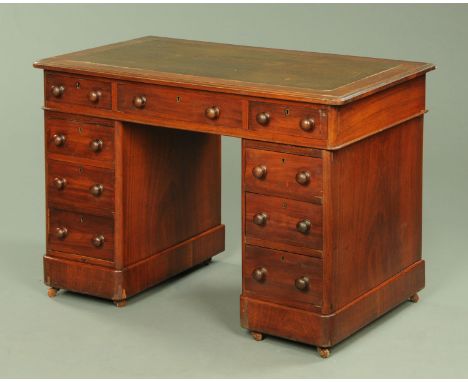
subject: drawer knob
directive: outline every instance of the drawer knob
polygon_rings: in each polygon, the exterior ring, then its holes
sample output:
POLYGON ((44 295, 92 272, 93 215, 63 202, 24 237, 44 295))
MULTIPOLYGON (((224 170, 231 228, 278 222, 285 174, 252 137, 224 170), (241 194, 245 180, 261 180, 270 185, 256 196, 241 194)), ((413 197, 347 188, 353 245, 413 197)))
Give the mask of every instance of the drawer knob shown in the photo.
POLYGON ((55 229, 55 234, 58 239, 62 239, 62 240, 66 238, 68 234, 68 229, 65 227, 59 227, 55 229))
POLYGON ((97 153, 101 151, 103 147, 103 141, 100 139, 93 139, 90 144, 90 148, 93 152, 97 153))
POLYGON ((104 236, 102 235, 95 235, 92 240, 92 244, 97 248, 102 247, 104 243, 104 236))
POLYGON ((309 232, 311 227, 311 223, 308 219, 304 219, 306 220, 299 221, 296 226, 297 231, 302 233, 305 234, 309 232))
POLYGON ((63 146, 65 144, 66 140, 66 136, 62 134, 54 134, 53 139, 54 144, 58 147, 63 146))
POLYGON ((58 178, 58 177, 54 179, 54 183, 57 189, 59 190, 63 190, 65 188, 66 184, 67 183, 65 178, 58 178))
POLYGON ((268 216, 267 215, 267 214, 263 212, 255 215, 253 220, 255 224, 261 226, 265 226, 267 221, 268 216))
POLYGON ((95 184, 90 188, 90 192, 92 195, 97 197, 101 195, 103 191, 104 187, 102 184, 95 184))
POLYGON ((101 91, 91 91, 88 96, 89 101, 93 103, 98 103, 102 95, 101 91))
POLYGON ((308 171, 301 171, 296 174, 296 181, 301 185, 306 185, 309 183, 310 179, 310 172, 308 171))
POLYGON ((270 114, 267 112, 263 112, 258 114, 257 113, 256 120, 260 125, 265 126, 269 123, 270 119, 270 114))
POLYGON ((52 86, 52 87, 51 91, 53 96, 56 98, 61 98, 64 93, 65 89, 65 87, 63 86, 52 86))
POLYGON ((266 178, 265 177, 267 173, 267 167, 264 165, 260 165, 253 168, 252 172, 255 178, 260 179, 266 178))
POLYGON ((212 106, 214 107, 210 107, 205 110, 205 116, 210 119, 213 120, 214 120, 218 119, 220 114, 220 110, 218 106, 212 106))
POLYGON ((302 118, 300 122, 300 128, 305 131, 312 131, 315 126, 315 122, 313 118, 302 118))
POLYGON ((261 282, 265 281, 267 273, 267 272, 266 268, 262 267, 258 268, 257 268, 253 271, 252 276, 256 281, 261 282))
POLYGON ((308 277, 304 276, 295 280, 295 286, 298 290, 302 291, 306 291, 309 287, 310 281, 308 277))
POLYGON ((145 106, 147 101, 145 96, 137 96, 133 99, 133 103, 135 107, 139 109, 143 109, 145 106))

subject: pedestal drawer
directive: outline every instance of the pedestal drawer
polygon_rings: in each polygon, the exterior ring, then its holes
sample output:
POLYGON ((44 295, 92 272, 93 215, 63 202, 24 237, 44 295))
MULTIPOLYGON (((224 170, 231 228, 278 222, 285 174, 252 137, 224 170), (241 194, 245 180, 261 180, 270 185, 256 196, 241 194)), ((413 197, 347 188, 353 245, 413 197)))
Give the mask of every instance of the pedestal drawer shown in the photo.
POLYGON ((245 248, 245 256, 243 266, 243 270, 244 292, 250 296, 285 304, 304 303, 318 306, 322 306, 322 260, 296 254, 247 245, 245 248))
POLYGON ((68 163, 59 161, 49 160, 47 164, 47 192, 49 205, 66 209, 82 211, 102 214, 103 213, 111 214, 114 210, 114 171, 95 167, 68 163))
POLYGON ((112 122, 93 118, 78 117, 59 113, 46 113, 46 136, 47 154, 54 154, 81 159, 85 159, 95 161, 98 165, 102 166, 107 164, 107 167, 113 167, 114 161, 114 131, 112 122))
POLYGON ((48 238, 48 249, 63 252, 112 261, 114 254, 114 223, 112 218, 101 217, 50 208, 49 213, 48 238))
POLYGON ((277 242, 300 247, 305 247, 317 249, 322 249, 322 206, 316 204, 292 200, 283 198, 250 193, 246 192, 245 197, 245 233, 248 241, 249 237, 262 239, 271 243, 277 242))
POLYGON ((322 159, 305 156, 295 155, 271 151, 248 148, 245 151, 244 185, 246 191, 283 196, 295 199, 307 201, 315 201, 322 197, 322 159))

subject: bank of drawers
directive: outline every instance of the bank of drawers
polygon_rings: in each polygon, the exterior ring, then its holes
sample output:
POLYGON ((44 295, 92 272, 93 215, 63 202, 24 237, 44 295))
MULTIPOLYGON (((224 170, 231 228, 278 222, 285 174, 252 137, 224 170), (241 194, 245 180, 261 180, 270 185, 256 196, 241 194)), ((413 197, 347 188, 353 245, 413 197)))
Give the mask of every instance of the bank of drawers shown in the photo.
POLYGON ((68 255, 113 262, 114 252, 114 189, 115 185, 114 162, 114 137, 113 124, 106 120, 82 117, 69 114, 46 112, 45 125, 46 132, 47 170, 46 182, 48 213, 48 251, 58 252, 62 256, 68 255))
POLYGON ((263 101, 231 94, 179 88, 159 85, 118 81, 106 80, 90 77, 50 72, 46 72, 45 83, 45 92, 46 106, 52 108, 61 108, 66 107, 77 112, 84 111, 88 114, 95 112, 99 113, 114 112, 132 119, 138 118, 155 120, 164 125, 174 125, 189 124, 198 128, 208 127, 211 131, 215 127, 227 128, 231 130, 237 130, 240 136, 243 129, 270 136, 280 135, 298 139, 302 138, 320 140, 327 140, 327 110, 317 106, 291 102, 287 103, 276 101, 263 101), (111 101, 115 98, 114 107, 111 101))
POLYGON ((322 295, 322 266, 321 251, 323 246, 322 215, 322 158, 295 154, 254 147, 256 143, 251 141, 244 149, 244 191, 245 243, 243 274, 245 293, 266 300, 290 305, 307 304, 320 307, 322 295))

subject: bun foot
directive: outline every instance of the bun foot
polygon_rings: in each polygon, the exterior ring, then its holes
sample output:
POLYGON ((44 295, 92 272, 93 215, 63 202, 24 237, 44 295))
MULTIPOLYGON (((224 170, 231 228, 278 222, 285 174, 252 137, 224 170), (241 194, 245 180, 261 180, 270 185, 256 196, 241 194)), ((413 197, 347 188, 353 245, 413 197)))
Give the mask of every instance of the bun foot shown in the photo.
POLYGON ((57 294, 60 289, 59 288, 49 287, 48 292, 48 297, 52 298, 56 297, 57 294))
POLYGON ((114 305, 119 308, 125 307, 126 305, 126 300, 113 300, 114 305))
POLYGON ((262 333, 251 331, 250 333, 254 340, 257 341, 262 341, 264 339, 264 335, 262 333))
POLYGON ((410 301, 414 303, 417 303, 419 300, 419 296, 417 293, 413 295, 409 298, 409 302, 410 301))
POLYGON ((210 258, 208 259, 204 261, 203 261, 202 265, 206 265, 205 266, 210 264, 212 262, 212 258, 210 258))
POLYGON ((329 348, 317 347, 317 350, 321 358, 329 358, 330 354, 330 350, 329 348))

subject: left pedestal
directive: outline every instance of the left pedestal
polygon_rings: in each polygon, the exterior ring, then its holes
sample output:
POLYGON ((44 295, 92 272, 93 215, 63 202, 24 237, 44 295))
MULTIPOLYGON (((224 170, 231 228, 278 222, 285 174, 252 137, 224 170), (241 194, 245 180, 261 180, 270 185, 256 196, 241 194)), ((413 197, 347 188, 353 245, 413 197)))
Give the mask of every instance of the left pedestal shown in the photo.
POLYGON ((220 202, 220 137, 212 135, 118 122, 70 114, 46 111, 45 119, 47 229, 47 252, 44 258, 44 278, 47 285, 56 289, 63 289, 109 299, 121 305, 128 298, 174 275, 204 262, 224 250, 224 227, 221 223, 220 202))

